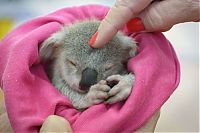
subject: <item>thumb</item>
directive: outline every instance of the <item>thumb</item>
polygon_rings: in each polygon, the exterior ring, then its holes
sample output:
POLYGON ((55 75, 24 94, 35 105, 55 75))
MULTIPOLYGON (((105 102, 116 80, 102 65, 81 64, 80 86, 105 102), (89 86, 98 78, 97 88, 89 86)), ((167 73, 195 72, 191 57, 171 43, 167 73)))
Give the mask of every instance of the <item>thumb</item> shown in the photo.
POLYGON ((145 31, 151 32, 154 31, 166 31, 170 29, 174 25, 180 23, 199 20, 199 1, 197 0, 167 0, 165 1, 160 1, 154 2, 144 10, 140 13, 139 17, 141 18, 143 23, 145 27, 145 31))

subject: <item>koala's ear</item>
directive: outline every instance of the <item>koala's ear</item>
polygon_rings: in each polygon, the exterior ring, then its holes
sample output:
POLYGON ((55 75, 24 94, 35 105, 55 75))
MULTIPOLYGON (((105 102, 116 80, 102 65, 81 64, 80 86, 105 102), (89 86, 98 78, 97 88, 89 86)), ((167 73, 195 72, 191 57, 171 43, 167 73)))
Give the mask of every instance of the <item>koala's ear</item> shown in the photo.
POLYGON ((46 62, 44 61, 51 60, 54 56, 55 58, 56 52, 57 52, 59 47, 61 47, 61 46, 64 42, 64 35, 65 35, 63 30, 58 32, 57 32, 53 34, 46 40, 41 44, 39 50, 39 54, 41 62, 46 62))
POLYGON ((128 56, 131 57, 135 56, 137 48, 137 46, 135 40, 132 38, 124 35, 123 33, 119 32, 117 33, 121 43, 120 44, 122 48, 126 51, 128 51, 126 52, 130 55, 128 56))

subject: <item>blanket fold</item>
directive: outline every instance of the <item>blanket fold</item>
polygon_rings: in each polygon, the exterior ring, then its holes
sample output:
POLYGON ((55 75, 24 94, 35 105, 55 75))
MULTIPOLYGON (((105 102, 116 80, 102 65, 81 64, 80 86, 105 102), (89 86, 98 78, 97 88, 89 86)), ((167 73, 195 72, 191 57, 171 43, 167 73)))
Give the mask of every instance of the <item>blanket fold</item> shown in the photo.
POLYGON ((64 96, 50 83, 42 65, 39 60, 38 51, 39 45, 53 33, 59 30, 65 25, 69 25, 75 22, 88 19, 95 19, 102 20, 109 9, 108 7, 97 5, 88 5, 79 7, 65 8, 57 11, 46 16, 36 18, 25 23, 10 32, 0 43, 0 74, 1 86, 4 92, 7 112, 14 132, 38 132, 45 119, 50 115, 55 114, 66 118, 70 123, 74 132, 93 132, 97 133, 108 132, 130 132, 135 130, 142 126, 165 102, 170 96, 176 88, 180 79, 180 68, 178 60, 174 51, 169 41, 164 36, 162 33, 141 33, 133 34, 126 32, 126 34, 134 38, 138 44, 138 54, 128 62, 128 70, 136 74, 136 80, 131 94, 125 102, 121 102, 111 105, 107 105, 103 104, 95 105, 82 112, 75 110, 68 99, 64 96))

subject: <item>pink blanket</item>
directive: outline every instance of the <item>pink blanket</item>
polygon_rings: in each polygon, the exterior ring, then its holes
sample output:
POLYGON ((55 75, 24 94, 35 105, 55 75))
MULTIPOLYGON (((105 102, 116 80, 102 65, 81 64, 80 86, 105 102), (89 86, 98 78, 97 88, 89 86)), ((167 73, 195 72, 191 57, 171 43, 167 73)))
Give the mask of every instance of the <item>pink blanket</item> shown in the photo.
POLYGON ((127 35, 134 37, 139 44, 138 53, 136 57, 131 59, 128 63, 128 67, 129 71, 134 72, 136 76, 136 80, 131 95, 126 101, 110 105, 101 104, 93 106, 83 112, 79 112, 74 109, 68 99, 52 86, 47 77, 42 66, 39 61, 38 52, 38 46, 51 34, 59 30, 63 25, 67 25, 79 20, 83 20, 91 18, 95 18, 101 20, 105 15, 109 9, 108 7, 93 5, 76 7, 62 9, 46 16, 34 19, 23 24, 8 34, 0 43, 0 74, 1 86, 5 94, 6 107, 10 120, 12 126, 15 132, 38 132, 45 119, 50 115, 54 114, 59 115, 67 119, 75 132, 93 132, 97 133, 108 132, 128 132, 136 130, 146 122, 165 102, 170 96, 178 85, 180 76, 179 64, 173 48, 166 38, 160 33, 145 33, 131 34, 126 32, 127 35))

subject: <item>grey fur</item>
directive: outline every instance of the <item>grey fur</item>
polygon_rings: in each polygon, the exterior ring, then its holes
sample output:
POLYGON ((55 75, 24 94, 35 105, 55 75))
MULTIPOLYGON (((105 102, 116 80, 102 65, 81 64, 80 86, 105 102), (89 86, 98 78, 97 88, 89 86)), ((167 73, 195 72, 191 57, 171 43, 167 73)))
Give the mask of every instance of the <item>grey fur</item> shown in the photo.
POLYGON ((89 20, 77 23, 70 26, 64 27, 62 30, 55 33, 42 43, 39 53, 42 62, 49 62, 50 66, 47 71, 49 77, 54 86, 63 94, 68 97, 71 101, 74 107, 78 109, 84 109, 91 106, 105 101, 107 103, 113 103, 124 100, 130 95, 131 89, 133 85, 134 79, 134 75, 127 72, 126 68, 123 63, 127 62, 129 58, 135 55, 136 51, 136 44, 131 38, 127 37, 121 33, 119 33, 110 41, 103 48, 97 49, 91 48, 88 44, 90 37, 96 32, 99 25, 99 21, 93 20, 89 20), (81 75, 84 69, 87 68, 94 69, 98 74, 97 79, 97 83, 90 87, 87 93, 82 92, 79 88, 80 88, 79 83, 81 79, 81 75), (116 80, 120 82, 111 89, 107 84, 106 79, 109 79, 109 76, 112 76, 112 80, 116 80), (116 92, 111 90, 115 88, 116 92))

